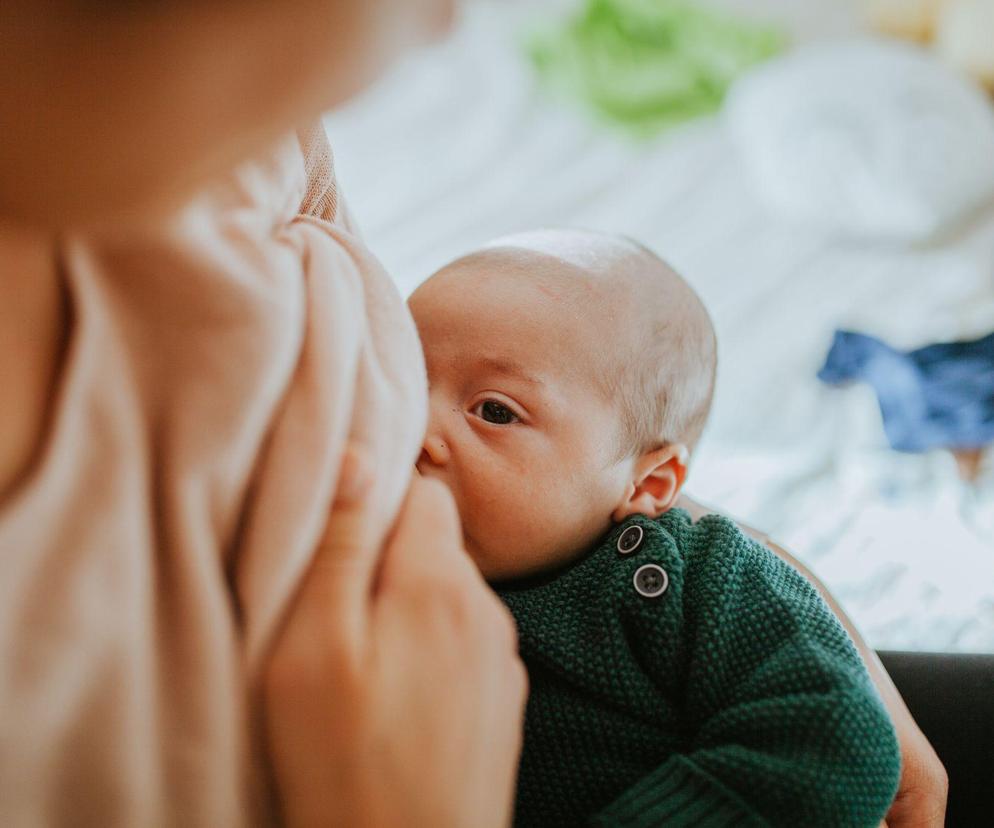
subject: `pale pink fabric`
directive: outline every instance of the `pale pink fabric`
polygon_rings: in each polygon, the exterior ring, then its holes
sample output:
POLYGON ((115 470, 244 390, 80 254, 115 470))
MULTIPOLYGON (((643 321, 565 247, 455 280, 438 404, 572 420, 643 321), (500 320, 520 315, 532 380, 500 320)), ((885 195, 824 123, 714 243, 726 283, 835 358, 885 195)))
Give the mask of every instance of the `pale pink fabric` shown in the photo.
POLYGON ((239 170, 159 230, 64 239, 52 261, 63 273, 73 321, 49 428, 35 466, 0 510, 0 825, 220 826, 264 823, 272 816, 255 692, 261 663, 328 518, 344 450, 350 443, 365 450, 377 475, 365 502, 373 539, 382 542, 405 492, 426 419, 425 370, 413 325, 389 279, 344 221, 323 132, 312 131, 284 143, 270 158, 239 170))

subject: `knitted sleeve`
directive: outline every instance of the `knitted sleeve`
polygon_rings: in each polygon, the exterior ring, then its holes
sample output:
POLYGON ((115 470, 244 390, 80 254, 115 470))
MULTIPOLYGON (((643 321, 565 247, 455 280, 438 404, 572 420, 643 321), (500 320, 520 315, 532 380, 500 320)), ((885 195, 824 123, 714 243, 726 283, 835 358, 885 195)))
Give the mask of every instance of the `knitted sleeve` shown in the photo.
POLYGON ((763 824, 790 826, 877 826, 886 814, 896 790, 901 764, 893 726, 848 635, 809 582, 767 549, 744 535, 731 521, 711 515, 693 526, 688 522, 677 541, 684 563, 681 589, 685 631, 683 717, 686 724, 686 748, 629 789, 598 815, 594 822, 603 826, 713 826, 763 824))

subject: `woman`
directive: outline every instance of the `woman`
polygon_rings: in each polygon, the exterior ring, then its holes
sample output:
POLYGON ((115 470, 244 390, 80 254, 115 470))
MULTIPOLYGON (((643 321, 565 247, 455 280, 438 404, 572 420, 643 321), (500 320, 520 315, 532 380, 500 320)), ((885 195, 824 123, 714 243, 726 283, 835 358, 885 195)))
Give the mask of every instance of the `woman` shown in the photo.
MULTIPOLYGON (((0 531, 0 823, 223 825, 241 823, 503 825, 509 816, 525 689, 511 622, 462 554, 457 518, 446 492, 409 476, 424 423, 423 368, 409 321, 384 274, 351 232, 319 133, 278 142, 282 134, 365 85, 395 56, 446 28, 450 0, 302 0, 290 7, 270 1, 94 4, 75 0, 8 0, 0 27, 0 120, 5 140, 0 162, 0 531)), ((893 825, 934 824, 906 818, 942 814, 941 766, 878 670, 908 758, 893 825)))

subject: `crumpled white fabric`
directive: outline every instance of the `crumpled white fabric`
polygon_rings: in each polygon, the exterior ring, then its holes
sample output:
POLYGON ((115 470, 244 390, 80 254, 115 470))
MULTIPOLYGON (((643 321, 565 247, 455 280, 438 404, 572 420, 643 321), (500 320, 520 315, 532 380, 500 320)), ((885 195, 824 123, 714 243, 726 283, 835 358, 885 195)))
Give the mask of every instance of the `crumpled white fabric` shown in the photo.
POLYGON ((861 38, 810 46, 761 67, 733 86, 724 111, 733 142, 746 162, 756 190, 770 210, 786 219, 822 230, 861 238, 912 241, 926 240, 946 230, 994 198, 994 106, 977 87, 922 50, 906 44, 881 39, 861 38))

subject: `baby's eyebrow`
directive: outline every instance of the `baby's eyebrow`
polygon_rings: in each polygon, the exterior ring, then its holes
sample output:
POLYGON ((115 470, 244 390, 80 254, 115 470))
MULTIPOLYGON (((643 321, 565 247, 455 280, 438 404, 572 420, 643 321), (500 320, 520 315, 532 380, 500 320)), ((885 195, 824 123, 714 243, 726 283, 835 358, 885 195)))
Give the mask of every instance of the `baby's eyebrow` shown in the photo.
POLYGON ((478 360, 478 366, 488 372, 507 376, 540 387, 545 385, 544 381, 530 374, 518 363, 511 360, 488 357, 483 357, 478 360))

